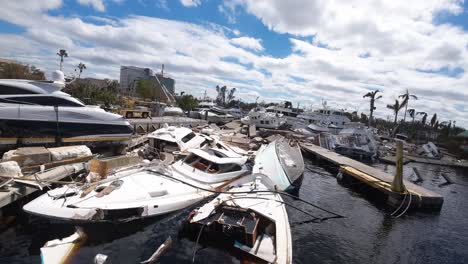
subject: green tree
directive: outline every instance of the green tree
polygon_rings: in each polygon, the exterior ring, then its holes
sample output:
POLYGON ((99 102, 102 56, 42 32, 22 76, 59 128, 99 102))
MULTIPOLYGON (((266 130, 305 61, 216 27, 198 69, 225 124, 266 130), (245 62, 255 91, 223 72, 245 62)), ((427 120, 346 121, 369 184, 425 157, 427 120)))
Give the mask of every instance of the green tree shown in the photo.
POLYGON ((373 118, 373 113, 375 109, 376 111, 375 102, 375 101, 383 97, 380 95, 376 97, 377 93, 379 93, 379 90, 374 90, 376 91, 369 92, 364 95, 363 98, 369 97, 370 99, 370 113, 368 121, 368 125, 370 128, 373 118))
POLYGON ((180 108, 185 111, 189 111, 192 110, 198 106, 198 101, 191 95, 182 95, 177 99, 177 103, 180 108))
POLYGON ((405 93, 401 95, 399 95, 399 98, 402 98, 401 107, 401 109, 404 105, 405 109, 405 110, 403 122, 407 121, 406 120, 407 106, 408 108, 409 101, 411 98, 417 100, 418 98, 417 96, 409 93, 408 88, 405 93))
POLYGON ((86 65, 83 63, 81 62, 78 64, 79 74, 78 78, 80 78, 81 74, 83 71, 83 70, 87 69, 86 65))
POLYGON ((65 87, 64 91, 79 99, 87 104, 105 104, 106 106, 117 103, 117 97, 111 88, 107 87, 103 88, 98 88, 89 84, 72 82, 74 83, 69 84, 65 87))
POLYGON ((24 65, 17 63, 0 63, 0 79, 17 79, 40 80, 45 80, 45 76, 44 72, 34 66, 24 65))
POLYGON ((57 54, 60 58, 60 71, 62 71, 63 61, 64 61, 63 59, 64 57, 68 57, 68 54, 66 50, 64 49, 60 49, 58 53, 57 54))
POLYGON ((290 101, 285 101, 284 103, 284 107, 289 109, 292 108, 292 102, 290 101))
POLYGON ((155 88, 154 90, 153 83, 149 80, 138 80, 136 84, 136 91, 139 96, 143 98, 148 99, 154 100, 156 95, 155 92, 155 88))

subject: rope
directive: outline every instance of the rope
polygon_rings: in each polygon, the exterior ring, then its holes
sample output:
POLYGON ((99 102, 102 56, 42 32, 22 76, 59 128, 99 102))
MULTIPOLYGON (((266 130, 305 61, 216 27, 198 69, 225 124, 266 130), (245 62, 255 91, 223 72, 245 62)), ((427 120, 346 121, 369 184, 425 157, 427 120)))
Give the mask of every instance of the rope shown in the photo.
POLYGON ((217 194, 244 194, 265 193, 273 193, 280 194, 293 198, 311 206, 318 209, 333 215, 337 218, 345 218, 345 216, 335 213, 316 205, 302 199, 297 196, 281 191, 271 190, 249 191, 235 192, 223 191, 219 191, 203 188, 187 182, 183 180, 155 171, 151 170, 146 170, 149 172, 155 173, 157 174, 168 178, 182 183, 196 189, 217 194))
POLYGON ((409 192, 405 192, 405 195, 403 200, 399 207, 393 212, 392 211, 391 216, 395 216, 393 215, 400 210, 406 200, 406 198, 409 192))
POLYGON ((407 192, 409 193, 409 198, 410 196, 408 204, 404 211, 400 214, 396 216, 395 217, 395 218, 399 218, 401 216, 405 214, 410 207, 412 200, 412 196, 411 192, 407 192))
POLYGON ((201 225, 203 226, 201 227, 197 237, 196 243, 193 250, 192 261, 193 264, 195 261, 196 254, 197 252, 196 247, 198 246, 199 240, 203 231, 205 225, 201 225))

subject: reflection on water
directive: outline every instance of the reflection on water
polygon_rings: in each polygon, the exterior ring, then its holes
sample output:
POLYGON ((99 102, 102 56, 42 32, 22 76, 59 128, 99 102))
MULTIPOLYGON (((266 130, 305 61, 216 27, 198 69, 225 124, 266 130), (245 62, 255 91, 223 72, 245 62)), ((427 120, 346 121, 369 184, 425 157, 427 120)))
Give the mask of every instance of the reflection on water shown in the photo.
MULTIPOLYGON (((288 209, 292 230, 294 263, 466 263, 468 259, 468 176, 466 172, 441 167, 418 164, 406 164, 404 171, 406 179, 414 180, 412 166, 417 167, 423 179, 421 185, 443 195, 445 200, 441 212, 411 212, 398 219, 390 216, 393 210, 377 200, 374 194, 369 194, 367 187, 356 184, 338 183, 333 174, 306 160, 307 169, 299 197, 347 217, 342 219, 333 219, 320 223, 304 223, 308 216, 294 209, 288 209), (442 173, 446 174, 455 184, 443 185, 447 182, 442 173)), ((75 253, 72 263, 90 263, 98 252, 109 256, 107 263, 136 263, 148 258, 170 234, 173 240, 172 249, 161 258, 160 263, 192 263, 192 255, 195 243, 181 236, 179 231, 191 208, 178 213, 155 219, 134 222, 122 225, 109 225, 89 226, 85 228, 90 237, 85 246, 75 253)), ((40 263, 39 248, 48 240, 67 236, 74 232, 73 226, 62 224, 54 224, 40 218, 20 215, 14 225, 0 233, 0 263, 40 263)), ((203 248, 199 244, 195 263, 237 263, 237 259, 219 249, 203 248)), ((324 216, 327 215, 298 201, 285 197, 286 201, 313 215, 324 216)), ((394 166, 379 164, 375 166, 394 174, 394 166)))

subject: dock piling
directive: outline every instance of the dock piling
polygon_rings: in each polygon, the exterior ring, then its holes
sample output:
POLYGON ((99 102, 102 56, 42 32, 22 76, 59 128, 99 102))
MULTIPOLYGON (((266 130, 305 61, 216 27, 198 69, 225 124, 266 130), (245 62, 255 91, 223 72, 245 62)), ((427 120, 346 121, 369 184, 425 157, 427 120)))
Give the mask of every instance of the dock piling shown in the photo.
POLYGON ((395 143, 397 147, 396 154, 396 172, 393 180, 391 185, 391 189, 393 192, 404 193, 406 189, 403 182, 403 142, 399 141, 395 143))

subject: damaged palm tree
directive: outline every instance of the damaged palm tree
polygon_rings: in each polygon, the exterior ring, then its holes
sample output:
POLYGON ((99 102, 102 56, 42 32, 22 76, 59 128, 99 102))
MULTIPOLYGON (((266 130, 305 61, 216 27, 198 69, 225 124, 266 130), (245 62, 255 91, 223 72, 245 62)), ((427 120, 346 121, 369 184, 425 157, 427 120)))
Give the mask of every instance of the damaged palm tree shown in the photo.
POLYGON ((402 98, 401 107, 405 106, 405 111, 403 121, 404 123, 406 120, 406 114, 408 111, 407 107, 408 109, 409 100, 412 99, 417 100, 418 98, 417 96, 409 93, 408 88, 405 93, 401 95, 399 95, 399 98, 402 98))
POLYGON ((364 98, 369 97, 370 101, 370 113, 368 122, 368 126, 371 127, 371 125, 373 118, 373 113, 376 108, 375 105, 375 101, 383 97, 382 96, 382 95, 377 96, 377 93, 379 93, 379 90, 374 90, 376 91, 369 92, 362 97, 364 98))

